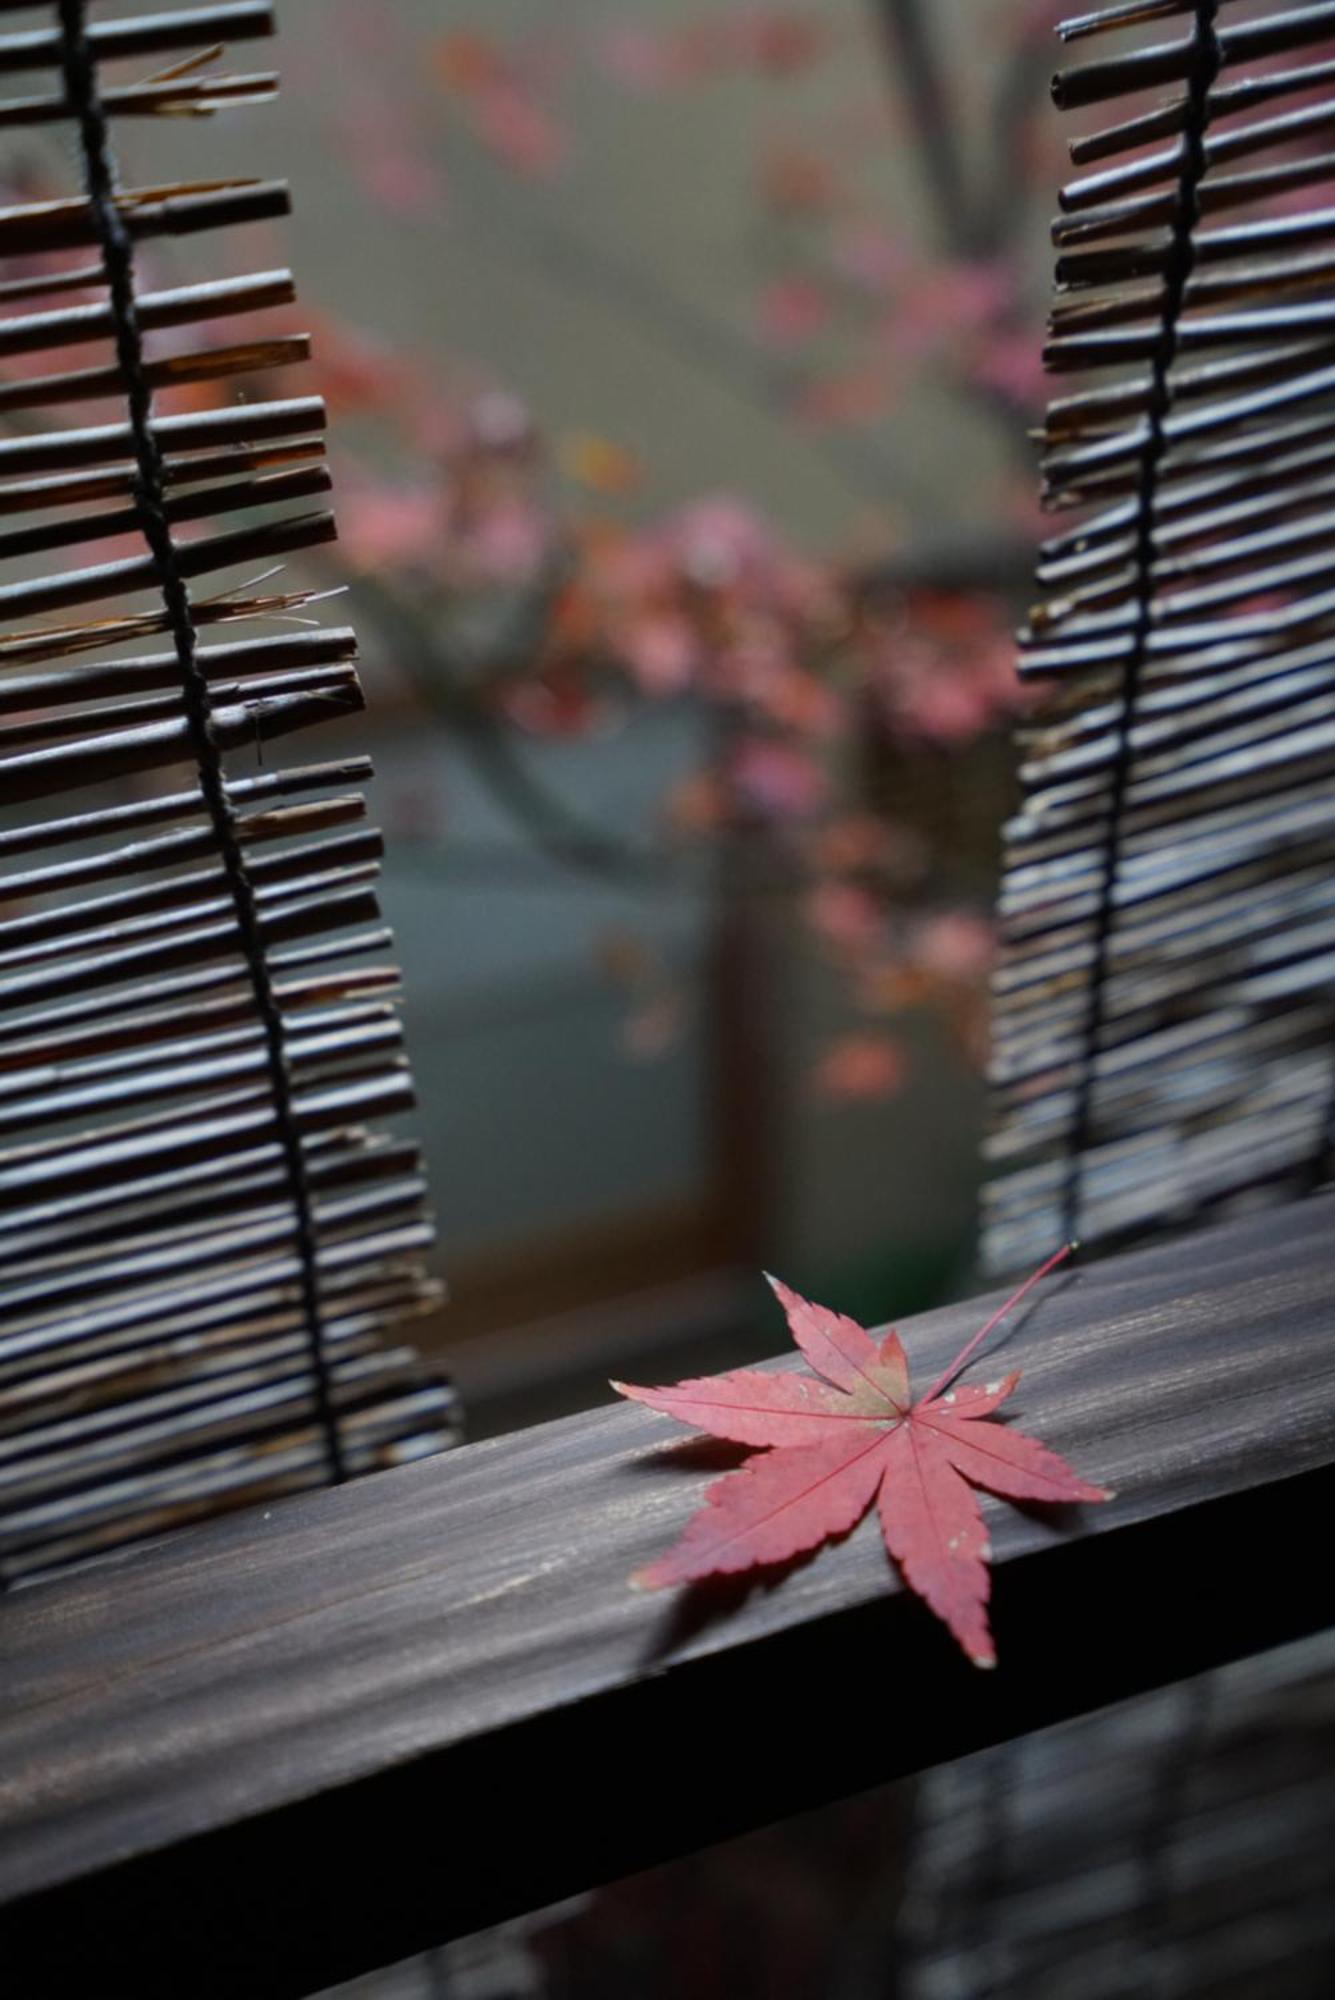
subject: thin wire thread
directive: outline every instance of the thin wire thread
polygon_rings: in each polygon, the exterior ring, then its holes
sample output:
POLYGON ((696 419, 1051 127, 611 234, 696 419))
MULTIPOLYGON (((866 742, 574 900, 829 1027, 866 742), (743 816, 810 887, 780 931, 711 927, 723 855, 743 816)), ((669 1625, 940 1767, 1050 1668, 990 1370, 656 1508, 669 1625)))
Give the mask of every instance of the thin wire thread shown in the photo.
POLYGON ((1141 458, 1137 495, 1134 566, 1137 615, 1122 683, 1122 713, 1118 727, 1102 853, 1101 879, 1087 992, 1088 1002, 1065 1167, 1063 1234, 1078 1236, 1085 1158, 1092 1139, 1095 1073, 1105 1015, 1105 993, 1113 934, 1123 811, 1134 764, 1133 741, 1141 683, 1153 627, 1154 506, 1160 469, 1167 446, 1165 423, 1172 401, 1170 372, 1177 353, 1179 320, 1195 259, 1194 235, 1200 212, 1200 184, 1206 171, 1205 134, 1209 116, 1209 97, 1223 60, 1214 26, 1220 0, 1199 0, 1195 10, 1195 45, 1187 86, 1183 158, 1177 184, 1177 204, 1165 266, 1163 308, 1150 373, 1146 439, 1141 458))
POLYGON ((108 119, 100 95, 95 59, 87 41, 85 0, 57 0, 63 33, 62 64, 66 94, 78 123, 88 197, 98 233, 114 326, 117 358, 124 381, 136 469, 134 492, 145 540, 154 559, 181 679, 183 704, 198 767, 201 792, 210 817, 236 915, 239 938, 263 1030, 273 1108, 291 1196, 303 1315, 307 1333, 316 1413, 323 1432, 331 1480, 341 1482, 347 1474, 326 1352, 318 1270, 318 1236, 286 1049, 283 1019, 270 975, 256 900, 227 792, 221 754, 214 732, 208 679, 198 659, 192 608, 166 513, 163 458, 153 427, 153 399, 147 376, 136 300, 133 244, 119 207, 108 119))
POLYGON ((1335 1168, 1335 1056, 1331 1063, 1329 1084, 1317 1134, 1317 1144, 1299 1180, 1300 1193, 1311 1194, 1322 1188, 1335 1168))

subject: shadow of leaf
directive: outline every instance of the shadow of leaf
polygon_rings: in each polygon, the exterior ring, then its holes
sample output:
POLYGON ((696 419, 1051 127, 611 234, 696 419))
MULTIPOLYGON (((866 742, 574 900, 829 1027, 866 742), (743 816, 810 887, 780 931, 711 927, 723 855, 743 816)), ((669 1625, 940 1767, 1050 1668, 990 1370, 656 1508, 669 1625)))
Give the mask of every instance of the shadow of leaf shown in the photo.
POLYGON ((715 1473, 721 1474, 739 1468, 749 1456, 754 1455, 755 1448, 703 1435, 669 1439, 659 1450, 631 1461, 628 1470, 635 1475, 653 1474, 660 1476, 666 1471, 700 1474, 715 1473))
MULTIPOLYGON (((1078 1269, 1068 1268, 1045 1281, 1045 1289, 1027 1300, 999 1325, 990 1341, 984 1344, 971 1359, 967 1369, 974 1369, 987 1359, 1002 1353, 1023 1331, 1032 1313, 1041 1306, 1061 1296, 1082 1274, 1078 1269)), ((967 1371, 963 1379, 969 1379, 967 1371)))
POLYGON ((678 1589, 652 1634, 638 1664, 645 1670, 665 1664, 671 1655, 712 1627, 736 1615, 754 1596, 771 1594, 828 1549, 846 1540, 858 1524, 853 1527, 779 1563, 757 1565, 740 1574, 708 1576, 678 1589))

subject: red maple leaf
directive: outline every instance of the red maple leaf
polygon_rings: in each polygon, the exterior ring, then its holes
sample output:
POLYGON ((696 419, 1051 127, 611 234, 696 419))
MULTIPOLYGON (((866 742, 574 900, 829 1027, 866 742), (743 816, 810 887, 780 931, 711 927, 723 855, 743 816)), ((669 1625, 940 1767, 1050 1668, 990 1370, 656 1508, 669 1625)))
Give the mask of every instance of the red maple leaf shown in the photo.
POLYGON ((895 1331, 877 1342, 858 1323, 806 1300, 771 1278, 797 1346, 818 1375, 740 1370, 658 1389, 613 1383, 622 1394, 728 1441, 766 1447, 712 1485, 675 1547, 632 1579, 643 1588, 656 1588, 791 1559, 851 1530, 876 1500, 884 1539, 906 1582, 947 1625, 976 1666, 993 1666, 996 1655, 987 1619, 989 1543, 974 1488, 1013 1499, 1064 1503, 1106 1500, 1112 1495, 1078 1477, 1062 1459, 1028 1436, 989 1420, 1020 1380, 1015 1372, 985 1386, 950 1385, 986 1335, 1069 1251, 1063 1248, 993 1315, 921 1398, 911 1400, 906 1356, 895 1331))

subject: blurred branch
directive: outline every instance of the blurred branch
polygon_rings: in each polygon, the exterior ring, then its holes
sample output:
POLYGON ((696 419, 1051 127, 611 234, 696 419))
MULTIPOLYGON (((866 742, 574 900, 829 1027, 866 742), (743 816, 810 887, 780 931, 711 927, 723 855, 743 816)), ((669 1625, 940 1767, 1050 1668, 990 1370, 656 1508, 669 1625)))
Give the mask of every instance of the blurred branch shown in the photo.
POLYGON ((897 550, 861 566, 849 582, 853 590, 871 597, 882 591, 917 590, 947 593, 985 592, 1010 597, 1024 597, 1032 583, 1036 548, 1031 537, 996 533, 897 550))
MULTIPOLYGON (((393 644, 396 660, 410 677, 420 698, 471 761, 494 795, 545 854, 575 871, 599 877, 638 882, 653 874, 654 856, 636 850, 576 812, 539 780, 515 749, 513 727, 495 714, 470 686, 462 661, 445 645, 438 623, 420 614, 372 574, 360 574, 356 586, 374 621, 393 644)), ((559 579, 553 577, 522 601, 515 629, 487 665, 487 681, 498 679, 509 659, 519 661, 535 649, 559 579)))
POLYGON ((874 0, 891 66, 904 85, 903 94, 915 126, 920 152, 938 212, 945 245, 953 255, 967 259, 977 254, 981 246, 979 224, 969 197, 956 120, 927 14, 920 0, 874 0))
MULTIPOLYGON (((679 890, 689 880, 690 864, 680 854, 633 843, 590 820, 551 789, 525 758, 515 725, 491 705, 490 692, 536 657, 562 572, 556 564, 541 585, 516 598, 513 620, 486 657, 468 662, 443 634, 441 620, 372 573, 359 573, 355 587, 423 705, 465 755, 492 794, 543 857, 579 875, 642 890, 679 890)), ((1032 542, 1020 536, 983 536, 897 550, 846 575, 843 583, 853 597, 869 601, 895 592, 988 593, 1016 600, 1029 588, 1033 562, 1032 542)), ((764 826, 724 825, 717 832, 715 845, 747 850, 750 887, 758 887, 754 851, 760 843, 773 845, 764 826)), ((791 867, 777 861, 774 876, 791 884, 791 867)), ((508 866, 498 855, 493 865, 508 866)))
MULTIPOLYGON (((929 193, 934 201, 947 254, 964 262, 1012 255, 1025 216, 1022 129, 1049 67, 1047 47, 1037 38, 1025 34, 1011 52, 992 103, 992 131, 985 184, 974 198, 965 168, 958 113, 933 35, 933 26, 923 0, 874 0, 888 60, 912 118, 929 193)), ((976 398, 1008 431, 1027 472, 1031 468, 1032 450, 1024 417, 1014 403, 992 390, 975 388, 976 398)))
MULTIPOLYGON (((675 291, 645 262, 630 263, 571 227, 549 202, 539 207, 530 187, 516 194, 499 173, 479 171, 474 148, 459 146, 451 155, 451 175, 468 193, 458 206, 459 222, 472 231, 482 254, 519 260, 526 272, 540 271, 553 288, 584 305, 593 297, 648 338, 710 378, 722 390, 769 418, 792 407, 814 380, 810 370, 765 355, 753 340, 675 291)), ((893 485, 897 465, 893 453, 864 434, 839 430, 812 430, 809 444, 849 481, 880 502, 893 485)))
POLYGON ((1037 100, 1046 97, 1052 62, 1051 52, 1042 36, 1022 35, 1011 50, 993 100, 992 132, 984 213, 980 228, 981 239, 992 255, 1014 247, 1025 216, 1025 128, 1037 100))

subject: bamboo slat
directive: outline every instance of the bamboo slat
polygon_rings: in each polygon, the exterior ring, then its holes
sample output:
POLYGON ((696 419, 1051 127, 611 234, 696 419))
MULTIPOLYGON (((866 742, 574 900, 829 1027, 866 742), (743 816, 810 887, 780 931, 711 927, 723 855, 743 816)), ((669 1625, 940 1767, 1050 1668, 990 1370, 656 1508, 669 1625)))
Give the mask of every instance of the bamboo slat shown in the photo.
POLYGON ((1042 548, 1037 602, 1020 636, 1020 669, 1042 692, 1022 731, 1022 804, 1005 831, 994 1027, 986 1248, 992 1269, 1019 1267, 1065 1235, 1110 1240, 1314 1184, 1326 1174, 1335 1125, 1335 655, 1335 374, 1328 345, 1335 321, 1335 211, 1331 207, 1335 6, 1272 9, 1241 0, 1130 0, 1063 24, 1068 43, 1172 19, 1173 38, 1134 45, 1134 35, 1062 72, 1053 89, 1059 106, 1084 107, 1167 86, 1169 95, 1072 142, 1076 164, 1113 161, 1062 190, 1049 369, 1087 378, 1051 403, 1043 433, 1045 503, 1077 515, 1042 548))
POLYGON ((116 120, 202 115, 272 96, 273 76, 219 71, 223 45, 272 32, 267 0, 105 18, 81 0, 58 0, 53 22, 0 34, 0 75, 49 74, 0 104, 0 127, 69 121, 82 171, 76 186, 0 211, 0 356, 58 356, 55 366, 0 383, 0 412, 24 413, 23 431, 0 440, 0 1361, 0 1585, 200 1516, 441 1447, 456 1429, 451 1390, 426 1372, 396 1331, 439 1299, 424 1259, 432 1239, 418 1149, 386 1129, 413 1102, 397 1008, 398 980, 374 895, 381 836, 366 820, 363 757, 248 771, 256 748, 362 707, 354 634, 345 626, 285 630, 274 620, 311 597, 298 577, 266 589, 247 578, 334 536, 333 515, 292 509, 329 488, 318 397, 264 398, 263 372, 305 359, 306 336, 265 333, 261 315, 296 296, 286 269, 258 271, 154 290, 138 285, 135 245, 154 235, 203 232, 286 213, 285 185, 243 177, 120 187, 113 167, 116 120), (101 74, 104 63, 174 51, 193 58, 141 81, 101 74), (177 385, 217 383, 219 402, 185 411, 158 402, 177 385), (85 398, 121 405, 96 425, 70 422, 85 398), (140 549, 90 562, 97 543, 129 537, 140 549), (145 351, 144 336, 180 328, 176 352, 145 351), (206 626, 236 624, 240 636, 202 643, 206 626))

